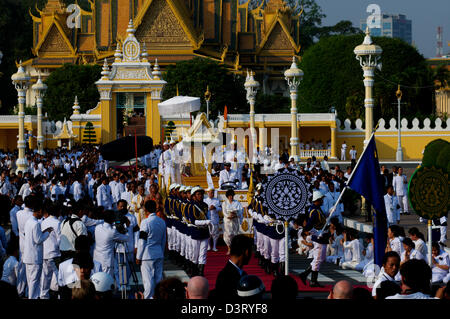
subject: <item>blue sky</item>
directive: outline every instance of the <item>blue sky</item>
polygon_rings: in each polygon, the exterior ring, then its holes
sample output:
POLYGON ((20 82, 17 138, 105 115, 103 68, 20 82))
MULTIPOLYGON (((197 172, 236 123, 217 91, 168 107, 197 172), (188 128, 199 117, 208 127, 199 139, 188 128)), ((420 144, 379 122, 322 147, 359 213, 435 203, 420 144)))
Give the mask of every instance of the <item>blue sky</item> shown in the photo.
POLYGON ((450 48, 447 44, 450 40, 450 0, 372 0, 368 1, 364 0, 315 0, 321 6, 323 13, 327 16, 323 21, 323 25, 333 25, 341 20, 348 20, 352 21, 354 26, 360 27, 360 19, 366 19, 370 14, 365 12, 368 4, 378 4, 381 8, 382 13, 395 14, 405 14, 408 19, 412 20, 412 38, 418 50, 427 58, 436 56, 436 35, 438 26, 443 26, 444 54, 450 52, 450 48))

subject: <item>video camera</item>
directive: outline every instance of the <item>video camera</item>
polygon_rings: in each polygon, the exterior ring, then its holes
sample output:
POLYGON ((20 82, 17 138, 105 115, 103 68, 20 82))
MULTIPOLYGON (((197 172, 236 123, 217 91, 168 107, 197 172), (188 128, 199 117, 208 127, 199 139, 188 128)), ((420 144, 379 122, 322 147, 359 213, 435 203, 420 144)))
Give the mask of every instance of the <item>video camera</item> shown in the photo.
POLYGON ((126 234, 128 232, 128 228, 127 225, 128 219, 125 215, 125 214, 120 211, 115 211, 114 214, 114 225, 118 232, 122 234, 126 234))

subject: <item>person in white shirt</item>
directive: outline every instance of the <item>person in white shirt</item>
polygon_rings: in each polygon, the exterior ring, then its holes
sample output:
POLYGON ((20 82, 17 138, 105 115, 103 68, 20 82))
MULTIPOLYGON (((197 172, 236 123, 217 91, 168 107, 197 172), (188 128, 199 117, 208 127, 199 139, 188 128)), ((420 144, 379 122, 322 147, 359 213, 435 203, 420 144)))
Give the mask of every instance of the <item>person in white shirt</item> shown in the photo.
POLYGON ((392 182, 395 193, 398 198, 399 204, 401 208, 401 214, 408 214, 409 212, 407 194, 407 190, 408 182, 407 177, 403 172, 403 168, 399 166, 398 170, 398 174, 393 177, 393 181, 392 182))
POLYGON ((222 210, 224 218, 224 232, 223 237, 228 249, 227 255, 230 253, 230 249, 232 238, 239 233, 239 228, 242 222, 243 218, 243 212, 242 205, 237 201, 233 199, 235 194, 233 190, 228 190, 226 193, 226 198, 222 204, 222 210))
POLYGON ((127 188, 127 191, 121 193, 121 199, 125 200, 127 201, 128 209, 129 210, 131 210, 131 207, 134 196, 137 194, 136 191, 136 185, 134 182, 130 182, 126 184, 127 188))
POLYGON ((73 186, 73 197, 75 201, 79 201, 84 195, 84 189, 83 191, 84 185, 84 178, 80 176, 75 180, 75 181, 72 186, 73 186))
POLYGON ((26 267, 26 274, 28 290, 28 299, 38 299, 40 296, 40 287, 43 259, 43 243, 54 229, 50 227, 42 231, 40 222, 38 221, 43 217, 42 208, 42 202, 39 200, 35 200, 33 207, 33 214, 27 221, 25 225, 24 236, 24 247, 23 262, 26 267))
POLYGON ((409 236, 414 243, 415 247, 415 250, 419 251, 424 257, 428 256, 428 249, 426 244, 424 240, 424 235, 419 231, 417 227, 413 227, 408 230, 408 232, 409 236))
POLYGON ((439 243, 433 241, 432 246, 432 263, 431 267, 432 271, 432 283, 440 283, 448 275, 450 266, 450 259, 449 255, 446 251, 441 249, 439 243))
POLYGON ((113 176, 113 180, 109 182, 109 186, 111 190, 111 194, 113 203, 117 203, 117 202, 120 198, 120 193, 118 189, 116 189, 119 183, 119 178, 118 174, 114 174, 113 176))
POLYGON ((430 282, 432 275, 429 267, 425 261, 413 259, 406 262, 402 265, 400 270, 401 278, 401 286, 402 292, 392 296, 386 297, 386 299, 438 299, 430 296, 431 291, 430 282))
POLYGON ((10 213, 11 230, 14 235, 18 238, 19 236, 18 224, 17 217, 17 212, 21 210, 22 210, 23 200, 21 196, 17 195, 14 199, 14 207, 10 210, 9 215, 10 213))
POLYGON ((364 276, 368 277, 366 271, 370 265, 373 265, 374 261, 374 239, 373 234, 367 234, 365 238, 365 241, 367 244, 366 248, 363 249, 362 254, 364 257, 360 263, 355 267, 355 270, 362 271, 364 276))
POLYGON ((49 190, 50 192, 50 197, 53 202, 57 201, 59 196, 60 195, 64 195, 63 191, 56 181, 56 179, 54 179, 51 181, 51 185, 49 190))
POLYGON ((111 193, 111 189, 109 185, 108 184, 108 180, 105 176, 104 178, 103 176, 101 185, 97 187, 97 193, 96 197, 97 201, 97 206, 103 206, 105 210, 109 210, 112 209, 113 205, 113 199, 111 193))
MULTIPOLYGON (((208 195, 204 201, 208 206, 208 214, 207 219, 211 220, 210 232, 211 238, 213 243, 212 248, 213 251, 218 251, 216 247, 217 241, 219 237, 219 225, 220 219, 219 214, 221 210, 221 205, 218 199, 214 197, 215 189, 213 188, 208 188, 206 191, 208 195)), ((208 251, 211 249, 211 243, 209 243, 208 251)))
POLYGON ((344 249, 344 259, 342 260, 341 267, 344 269, 354 269, 361 261, 361 249, 359 239, 355 238, 354 234, 352 230, 348 229, 348 230, 344 232, 344 237, 341 241, 344 249))
MULTIPOLYGON (((95 231, 95 245, 93 258, 97 261, 102 264, 102 271, 107 273, 114 277, 115 266, 114 263, 114 249, 116 243, 124 243, 128 241, 128 233, 122 234, 113 226, 114 220, 114 212, 110 210, 104 211, 104 223, 96 226, 95 231)), ((129 226, 129 221, 127 218, 128 222, 127 227, 129 226)))
POLYGON ((330 170, 328 162, 328 157, 325 155, 321 163, 321 167, 324 171, 328 171, 329 172, 330 170))
POLYGON ((11 240, 6 248, 7 257, 3 265, 3 270, 1 280, 8 283, 13 287, 17 287, 19 270, 19 248, 17 240, 11 240))
POLYGON ((405 238, 402 242, 404 250, 401 255, 401 265, 409 260, 416 259, 418 259, 425 260, 425 256, 422 255, 419 251, 415 250, 415 246, 413 241, 409 238, 405 238))
POLYGON ((346 152, 347 146, 345 141, 344 141, 341 147, 341 161, 345 161, 346 159, 346 152))
POLYGON ((50 295, 49 291, 50 289, 56 293, 58 289, 57 283, 55 282, 58 274, 58 270, 56 265, 56 261, 61 255, 59 248, 60 238, 61 233, 60 228, 60 222, 57 217, 58 214, 56 205, 49 203, 45 204, 43 211, 43 215, 44 219, 41 224, 41 229, 44 230, 51 227, 54 231, 50 233, 49 237, 43 242, 43 264, 41 286, 40 299, 49 299, 50 295))
POLYGON ((12 188, 10 183, 8 180, 7 175, 5 171, 4 170, 1 174, 0 181, 0 194, 3 195, 10 197, 10 196, 12 192, 12 188))
POLYGON ((330 221, 330 228, 329 228, 331 236, 330 236, 327 255, 326 262, 339 264, 341 259, 343 259, 344 255, 344 249, 341 241, 344 237, 343 230, 341 225, 337 219, 333 218, 330 221))
POLYGON ((394 251, 390 251, 384 254, 382 264, 382 268, 378 276, 378 278, 373 286, 372 291, 372 296, 375 297, 377 296, 377 289, 382 282, 387 280, 398 283, 395 279, 399 271, 400 265, 400 256, 394 251))
POLYGON ((136 216, 139 227, 142 221, 145 217, 144 209, 145 193, 145 189, 143 185, 139 185, 137 189, 138 189, 138 193, 133 197, 132 202, 130 209, 131 212, 136 216))
POLYGON ((400 226, 395 225, 391 225, 388 229, 387 236, 388 234, 388 239, 386 247, 386 252, 391 251, 395 251, 400 256, 401 256, 404 250, 402 243, 400 239, 400 226))
POLYGON ((141 271, 144 288, 144 298, 148 299, 153 297, 155 286, 163 279, 163 268, 164 252, 166 241, 166 225, 164 221, 155 214, 156 208, 156 203, 150 200, 145 203, 145 212, 146 218, 141 222, 136 258, 136 264, 141 266, 141 271))
POLYGON ((397 196, 394 195, 394 189, 390 184, 387 189, 387 192, 385 196, 384 194, 384 199, 385 205, 388 224, 389 225, 397 225, 400 221, 400 206, 398 202, 397 196))
POLYGON ((328 192, 325 193, 324 203, 327 202, 326 206, 328 209, 328 211, 324 212, 328 216, 336 217, 339 221, 339 223, 343 224, 343 218, 342 214, 344 210, 344 206, 342 202, 339 203, 334 211, 332 211, 332 209, 336 203, 340 195, 340 192, 336 191, 335 190, 335 185, 331 180, 328 184, 328 192))
POLYGON ((352 145, 352 147, 350 151, 349 152, 351 160, 356 160, 357 158, 357 153, 356 149, 354 145, 352 145))
POLYGON ((219 185, 222 190, 222 185, 225 183, 235 183, 238 178, 237 179, 236 171, 231 169, 231 163, 228 162, 224 164, 224 168, 225 169, 221 170, 219 178, 219 185))

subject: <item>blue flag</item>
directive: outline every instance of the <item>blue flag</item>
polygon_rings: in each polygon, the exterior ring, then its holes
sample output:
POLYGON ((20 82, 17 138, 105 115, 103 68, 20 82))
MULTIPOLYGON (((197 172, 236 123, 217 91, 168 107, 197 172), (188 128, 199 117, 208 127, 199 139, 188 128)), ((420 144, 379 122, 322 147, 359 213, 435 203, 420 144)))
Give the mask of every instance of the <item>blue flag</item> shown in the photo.
POLYGON ((375 209, 373 230, 374 238, 374 263, 381 267, 387 241, 387 220, 384 199, 384 190, 382 178, 380 172, 380 168, 374 135, 373 133, 368 144, 355 167, 354 171, 347 182, 347 186, 364 197, 375 209))

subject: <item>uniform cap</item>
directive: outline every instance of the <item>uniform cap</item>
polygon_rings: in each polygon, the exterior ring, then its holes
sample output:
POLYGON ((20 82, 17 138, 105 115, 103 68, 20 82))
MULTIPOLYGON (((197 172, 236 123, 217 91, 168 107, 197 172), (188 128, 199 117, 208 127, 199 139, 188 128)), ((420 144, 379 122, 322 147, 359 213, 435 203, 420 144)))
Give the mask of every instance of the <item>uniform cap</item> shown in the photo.
POLYGON ((103 272, 98 272, 94 274, 93 274, 90 279, 91 281, 94 285, 97 292, 103 292, 112 291, 114 288, 114 280, 110 274, 103 272))
POLYGON ((191 191, 191 194, 193 194, 199 191, 204 191, 204 189, 198 186, 194 187, 193 187, 191 191))
POLYGON ((171 184, 169 187, 169 191, 173 190, 175 188, 177 184, 175 183, 171 184))
POLYGON ((324 197, 323 193, 319 191, 317 191, 317 190, 313 192, 313 198, 312 200, 313 202, 324 197))
POLYGON ((254 275, 244 275, 240 280, 238 285, 237 292, 240 297, 251 297, 259 294, 264 292, 265 291, 265 287, 263 283, 259 277, 254 275))
POLYGON ((213 191, 216 189, 213 187, 208 187, 206 190, 206 192, 213 191))
POLYGON ((191 192, 192 188, 191 186, 187 186, 185 189, 185 192, 191 192))
POLYGON ((186 187, 185 186, 181 186, 179 190, 180 192, 184 192, 186 189, 186 187))

